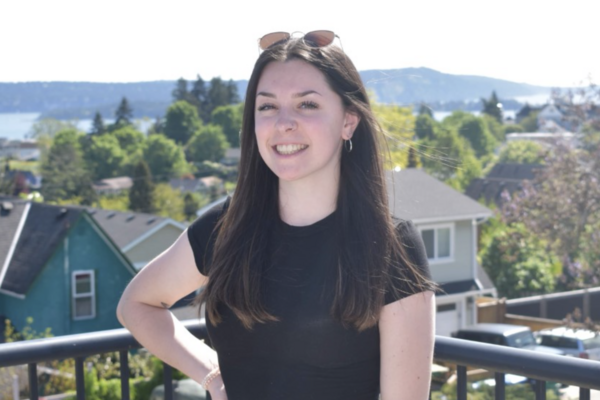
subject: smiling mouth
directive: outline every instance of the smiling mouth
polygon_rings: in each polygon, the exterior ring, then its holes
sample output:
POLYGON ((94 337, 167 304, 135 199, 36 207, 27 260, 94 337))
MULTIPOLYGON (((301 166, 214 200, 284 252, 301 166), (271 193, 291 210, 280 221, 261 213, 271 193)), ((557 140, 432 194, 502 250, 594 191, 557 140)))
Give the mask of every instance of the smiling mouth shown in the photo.
POLYGON ((280 145, 274 146, 277 153, 285 155, 288 155, 296 153, 305 149, 309 146, 305 145, 295 144, 287 144, 285 145, 280 145))

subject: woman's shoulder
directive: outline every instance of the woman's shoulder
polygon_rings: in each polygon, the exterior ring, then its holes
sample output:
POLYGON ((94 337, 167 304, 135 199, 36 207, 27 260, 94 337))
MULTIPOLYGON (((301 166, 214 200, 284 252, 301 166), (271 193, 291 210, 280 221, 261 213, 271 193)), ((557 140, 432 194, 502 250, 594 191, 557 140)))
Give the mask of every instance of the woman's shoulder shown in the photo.
POLYGON ((212 234, 218 222, 228 209, 231 198, 228 196, 225 198, 220 199, 200 210, 199 215, 195 221, 188 227, 188 236, 190 236, 190 240, 194 246, 193 242, 206 244, 209 238, 212 234))

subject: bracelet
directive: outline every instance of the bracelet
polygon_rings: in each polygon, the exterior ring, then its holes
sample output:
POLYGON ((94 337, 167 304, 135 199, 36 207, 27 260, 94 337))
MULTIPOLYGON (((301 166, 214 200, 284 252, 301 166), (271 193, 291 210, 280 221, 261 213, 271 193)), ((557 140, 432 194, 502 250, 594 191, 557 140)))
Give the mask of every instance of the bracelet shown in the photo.
POLYGON ((212 381, 215 378, 220 375, 220 369, 217 365, 217 367, 208 373, 201 383, 202 388, 206 391, 208 391, 208 386, 212 381))

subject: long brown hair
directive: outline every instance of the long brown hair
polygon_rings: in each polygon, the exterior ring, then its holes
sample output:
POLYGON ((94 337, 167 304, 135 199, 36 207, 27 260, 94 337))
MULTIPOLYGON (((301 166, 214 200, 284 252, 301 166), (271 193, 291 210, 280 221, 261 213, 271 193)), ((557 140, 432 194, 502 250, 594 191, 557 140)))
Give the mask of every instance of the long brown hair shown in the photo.
POLYGON ((209 282, 199 296, 198 302, 205 301, 207 317, 214 325, 222 321, 217 307, 220 302, 230 307, 246 328, 250 329, 255 322, 274 321, 278 319, 267 311, 261 301, 261 276, 263 268, 270 261, 266 250, 270 232, 278 218, 278 178, 267 166, 260 156, 255 135, 255 101, 258 83, 264 69, 270 62, 284 62, 297 59, 309 63, 322 72, 331 88, 341 97, 344 107, 360 116, 360 121, 352 138, 353 152, 342 151, 339 190, 337 201, 336 224, 338 235, 338 256, 337 277, 331 315, 346 326, 352 325, 361 331, 377 324, 387 290, 399 291, 394 275, 407 283, 411 294, 426 289, 432 289, 433 285, 408 260, 390 215, 382 159, 381 130, 371 110, 365 89, 357 70, 347 55, 335 45, 317 49, 308 46, 300 39, 292 39, 275 45, 262 52, 255 65, 247 89, 241 134, 241 154, 238 183, 228 209, 216 227, 218 234, 209 271, 209 282))

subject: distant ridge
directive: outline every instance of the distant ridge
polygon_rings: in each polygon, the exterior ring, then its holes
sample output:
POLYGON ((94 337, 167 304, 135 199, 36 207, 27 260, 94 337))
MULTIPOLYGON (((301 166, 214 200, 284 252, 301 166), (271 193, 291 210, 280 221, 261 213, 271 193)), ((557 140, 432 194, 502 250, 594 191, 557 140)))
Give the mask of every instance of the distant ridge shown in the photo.
MULTIPOLYGON (((76 118, 83 119, 93 118, 94 113, 98 111, 106 118, 112 118, 115 110, 122 97, 127 97, 134 110, 134 116, 138 118, 146 116, 151 118, 163 116, 172 99, 171 93, 175 86, 175 81, 152 81, 150 82, 118 83, 77 82, 42 82, 0 83, 0 113, 38 112, 46 116, 62 119, 76 118)), ((377 102, 404 105, 417 104, 421 102, 434 103, 477 101, 482 97, 488 97, 494 89, 501 99, 510 99, 520 96, 530 96, 550 93, 551 88, 512 82, 498 79, 476 76, 446 74, 432 69, 422 67, 387 70, 370 70, 359 72, 367 88, 375 94, 377 102)), ((242 99, 247 87, 247 80, 235 81, 242 99)))

